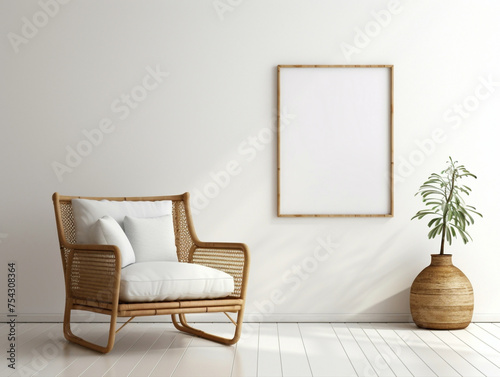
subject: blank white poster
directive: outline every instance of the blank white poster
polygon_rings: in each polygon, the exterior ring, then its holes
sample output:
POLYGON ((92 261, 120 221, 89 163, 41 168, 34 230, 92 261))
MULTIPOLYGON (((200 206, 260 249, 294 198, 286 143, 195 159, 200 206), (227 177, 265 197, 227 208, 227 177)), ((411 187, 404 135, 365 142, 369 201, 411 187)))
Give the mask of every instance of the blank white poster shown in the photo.
POLYGON ((392 66, 278 66, 279 90, 279 113, 288 115, 285 122, 282 118, 279 125, 278 216, 392 216, 392 66))

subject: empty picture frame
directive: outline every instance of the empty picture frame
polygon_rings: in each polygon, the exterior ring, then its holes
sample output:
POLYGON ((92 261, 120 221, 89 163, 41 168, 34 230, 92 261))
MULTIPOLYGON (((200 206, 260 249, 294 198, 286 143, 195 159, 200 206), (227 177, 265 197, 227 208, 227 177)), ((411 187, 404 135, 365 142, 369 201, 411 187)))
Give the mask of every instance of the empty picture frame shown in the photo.
POLYGON ((393 217, 393 65, 278 65, 278 217, 393 217))

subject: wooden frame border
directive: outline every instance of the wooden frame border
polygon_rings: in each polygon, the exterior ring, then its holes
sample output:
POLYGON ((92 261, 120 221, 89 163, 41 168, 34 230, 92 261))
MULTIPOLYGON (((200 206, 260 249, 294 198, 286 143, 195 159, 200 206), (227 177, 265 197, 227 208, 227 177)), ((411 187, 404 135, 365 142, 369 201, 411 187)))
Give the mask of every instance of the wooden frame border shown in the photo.
POLYGON ((277 65, 277 114, 278 120, 277 131, 277 213, 278 217, 394 217, 394 132, 393 128, 394 106, 394 65, 277 65), (280 162, 281 142, 281 112, 282 112, 280 100, 281 96, 280 73, 280 68, 389 68, 390 76, 390 102, 389 125, 390 163, 389 171, 390 189, 389 191, 390 199, 389 203, 390 209, 389 213, 383 214, 287 214, 281 213, 281 166, 280 162))

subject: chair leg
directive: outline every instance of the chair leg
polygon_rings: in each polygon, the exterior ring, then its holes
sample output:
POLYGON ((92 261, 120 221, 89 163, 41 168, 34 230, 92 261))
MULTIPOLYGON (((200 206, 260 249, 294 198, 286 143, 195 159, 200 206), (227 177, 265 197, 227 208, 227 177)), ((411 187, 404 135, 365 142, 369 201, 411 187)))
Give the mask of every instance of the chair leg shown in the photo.
POLYGON ((227 338, 204 332, 189 325, 188 324, 184 313, 179 314, 179 322, 176 318, 176 314, 172 314, 172 321, 174 325, 178 330, 203 338, 220 343, 226 345, 231 345, 236 343, 239 339, 241 334, 243 318, 243 310, 238 311, 238 312, 234 335, 232 338, 227 338))
POLYGON ((64 337, 69 341, 74 343, 99 352, 103 353, 107 353, 111 351, 114 345, 115 337, 115 331, 117 315, 116 310, 111 314, 109 331, 107 345, 105 346, 101 346, 83 339, 73 334, 71 330, 71 312, 72 308, 71 303, 67 302, 65 309, 63 329, 64 333, 64 337))

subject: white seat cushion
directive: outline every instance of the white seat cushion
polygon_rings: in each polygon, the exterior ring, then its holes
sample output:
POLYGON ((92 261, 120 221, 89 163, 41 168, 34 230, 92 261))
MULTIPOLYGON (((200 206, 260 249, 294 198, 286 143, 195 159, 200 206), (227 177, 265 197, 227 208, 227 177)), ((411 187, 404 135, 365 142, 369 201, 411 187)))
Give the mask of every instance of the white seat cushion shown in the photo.
POLYGON ((95 244, 104 245, 115 245, 120 249, 121 259, 121 266, 122 268, 135 262, 136 260, 133 248, 129 240, 121 227, 116 221, 116 220, 109 216, 105 216, 96 221, 96 222, 90 229, 90 242, 95 244))
POLYGON ((205 299, 225 297, 234 291, 234 280, 230 275, 222 271, 201 265, 166 261, 158 262, 143 262, 130 265, 122 269, 120 287, 120 302, 143 302, 166 301, 193 299, 205 299))
POLYGON ((90 237, 89 233, 90 227, 94 225, 97 220, 106 215, 110 216, 116 220, 123 229, 124 216, 141 217, 145 217, 172 216, 172 200, 156 201, 117 201, 101 200, 79 199, 72 199, 72 208, 75 220, 76 234, 76 241, 81 244, 90 243, 90 237))

